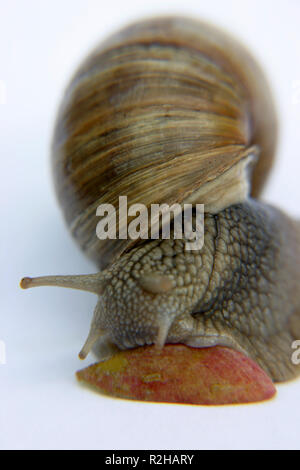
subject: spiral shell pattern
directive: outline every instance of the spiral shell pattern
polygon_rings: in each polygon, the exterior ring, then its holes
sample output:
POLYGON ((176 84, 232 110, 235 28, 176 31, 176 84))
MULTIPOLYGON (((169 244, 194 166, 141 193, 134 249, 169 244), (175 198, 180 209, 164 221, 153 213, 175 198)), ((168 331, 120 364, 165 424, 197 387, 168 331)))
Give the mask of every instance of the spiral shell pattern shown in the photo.
POLYGON ((52 164, 57 195, 67 223, 75 239, 91 259, 103 268, 110 264, 133 244, 133 240, 99 240, 96 235, 96 209, 99 204, 110 203, 117 208, 119 195, 127 195, 128 204, 142 203, 149 207, 152 203, 183 204, 188 201, 209 204, 211 195, 224 183, 221 177, 250 155, 258 162, 252 172, 251 195, 258 196, 270 169, 276 142, 276 117, 271 95, 261 70, 244 47, 238 44, 226 34, 207 24, 189 19, 173 17, 143 21, 127 27, 97 47, 79 68, 68 87, 57 118, 52 148, 52 164))

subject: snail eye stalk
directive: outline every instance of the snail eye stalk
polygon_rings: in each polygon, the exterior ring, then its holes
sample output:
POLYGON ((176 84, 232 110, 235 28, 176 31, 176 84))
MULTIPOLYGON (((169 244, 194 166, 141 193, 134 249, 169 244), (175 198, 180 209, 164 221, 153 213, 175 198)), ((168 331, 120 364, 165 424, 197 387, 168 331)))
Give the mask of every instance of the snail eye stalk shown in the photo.
POLYGON ((103 293, 104 286, 106 281, 110 279, 110 275, 104 272, 100 272, 100 273, 84 275, 77 275, 55 276, 45 276, 30 278, 32 277, 25 277, 21 280, 20 285, 21 289, 26 289, 34 287, 47 286, 65 287, 66 288, 76 289, 93 293, 100 295, 103 293))

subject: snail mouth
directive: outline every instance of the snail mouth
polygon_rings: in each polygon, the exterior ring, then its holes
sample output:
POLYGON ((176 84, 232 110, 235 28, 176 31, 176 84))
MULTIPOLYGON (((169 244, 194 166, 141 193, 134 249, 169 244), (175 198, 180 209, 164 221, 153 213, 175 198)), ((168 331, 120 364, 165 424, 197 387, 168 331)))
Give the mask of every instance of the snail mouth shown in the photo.
POLYGON ((152 330, 146 331, 141 331, 139 332, 132 330, 132 332, 118 337, 100 328, 96 328, 92 325, 87 338, 78 356, 80 359, 84 360, 92 349, 99 357, 99 350, 101 350, 101 345, 99 348, 99 344, 103 343, 105 348, 110 344, 114 344, 114 347, 124 351, 130 349, 153 345, 157 351, 161 351, 166 343, 169 331, 173 321, 172 318, 165 316, 159 322, 154 335, 152 330))
POLYGON ((153 332, 149 331, 144 331, 138 334, 139 333, 134 332, 134 334, 126 336, 121 338, 116 341, 116 345, 122 350, 130 349, 135 348, 153 345, 156 350, 158 351, 162 350, 167 341, 168 334, 173 321, 173 319, 165 317, 162 321, 160 321, 155 333, 153 337, 153 332))

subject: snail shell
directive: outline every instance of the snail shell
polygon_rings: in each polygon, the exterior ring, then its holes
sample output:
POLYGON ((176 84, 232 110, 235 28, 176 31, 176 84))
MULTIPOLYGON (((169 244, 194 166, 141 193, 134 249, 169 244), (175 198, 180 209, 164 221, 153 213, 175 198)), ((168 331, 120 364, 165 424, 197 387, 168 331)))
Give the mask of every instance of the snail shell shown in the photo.
POLYGON ((83 359, 98 339, 104 336, 122 349, 154 343, 161 347, 167 342, 179 342, 196 347, 224 345, 240 350, 253 358, 276 380, 286 380, 300 373, 299 367, 291 362, 293 340, 300 338, 300 225, 280 211, 254 200, 260 194, 272 164, 276 142, 277 121, 271 94, 261 70, 246 50, 227 35, 204 23, 182 18, 164 18, 140 22, 126 28, 96 48, 79 69, 68 87, 57 119, 52 150, 53 171, 57 195, 71 233, 84 251, 103 271, 84 276, 58 276, 22 279, 22 287, 57 285, 90 291, 99 295, 89 336, 80 354, 83 359), (205 241, 202 250, 185 252, 184 240, 127 240, 99 240, 96 235, 96 209, 100 204, 109 203, 117 208, 120 195, 128 196, 128 204, 142 203, 149 208, 152 203, 205 203, 205 241))
POLYGON ((208 212, 216 212, 234 203, 243 201, 249 192, 249 165, 259 156, 252 178, 252 196, 258 196, 271 167, 276 141, 276 115, 269 89, 259 68, 246 50, 224 34, 208 25, 187 19, 171 18, 145 21, 126 28, 98 47, 82 65, 69 85, 57 119, 52 151, 53 171, 57 195, 67 223, 80 246, 99 267, 105 268, 133 244, 133 240, 99 240, 95 235, 98 220, 94 215, 99 204, 109 203, 118 208, 119 195, 127 195, 128 205, 141 202, 149 208, 152 203, 203 203, 208 212))

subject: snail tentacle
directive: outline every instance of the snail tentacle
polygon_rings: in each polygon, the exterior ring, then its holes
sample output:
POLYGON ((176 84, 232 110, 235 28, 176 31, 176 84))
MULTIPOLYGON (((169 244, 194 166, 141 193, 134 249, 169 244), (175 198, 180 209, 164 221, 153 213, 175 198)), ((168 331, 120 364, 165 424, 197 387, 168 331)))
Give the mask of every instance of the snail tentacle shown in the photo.
POLYGON ((76 289, 93 293, 100 295, 103 291, 106 282, 110 280, 110 275, 102 271, 94 274, 80 275, 45 276, 30 278, 32 277, 24 277, 20 282, 20 287, 24 289, 33 288, 31 287, 49 286, 62 287, 76 289))
POLYGON ((83 359, 101 338, 122 349, 151 344, 159 349, 166 343, 182 343, 199 347, 223 345, 238 349, 255 360, 277 381, 286 380, 300 374, 300 366, 292 363, 292 340, 300 338, 300 225, 280 211, 252 199, 260 195, 273 163, 277 137, 277 119, 271 91, 260 67, 245 48, 225 33, 205 23, 186 18, 166 17, 139 22, 126 28, 98 46, 80 67, 68 86, 56 123, 52 148, 52 164, 56 193, 68 226, 76 242, 101 270, 98 274, 23 278, 21 288, 50 285, 73 288, 94 293, 99 296, 88 337, 79 355, 83 359), (125 195, 128 207, 138 203, 150 210, 153 203, 184 208, 184 204, 204 204, 204 246, 187 252, 185 240, 172 236, 167 240, 135 240, 126 234, 131 218, 119 201, 125 195), (99 237, 99 216, 108 205, 114 209, 109 220, 115 220, 113 239, 99 237))

